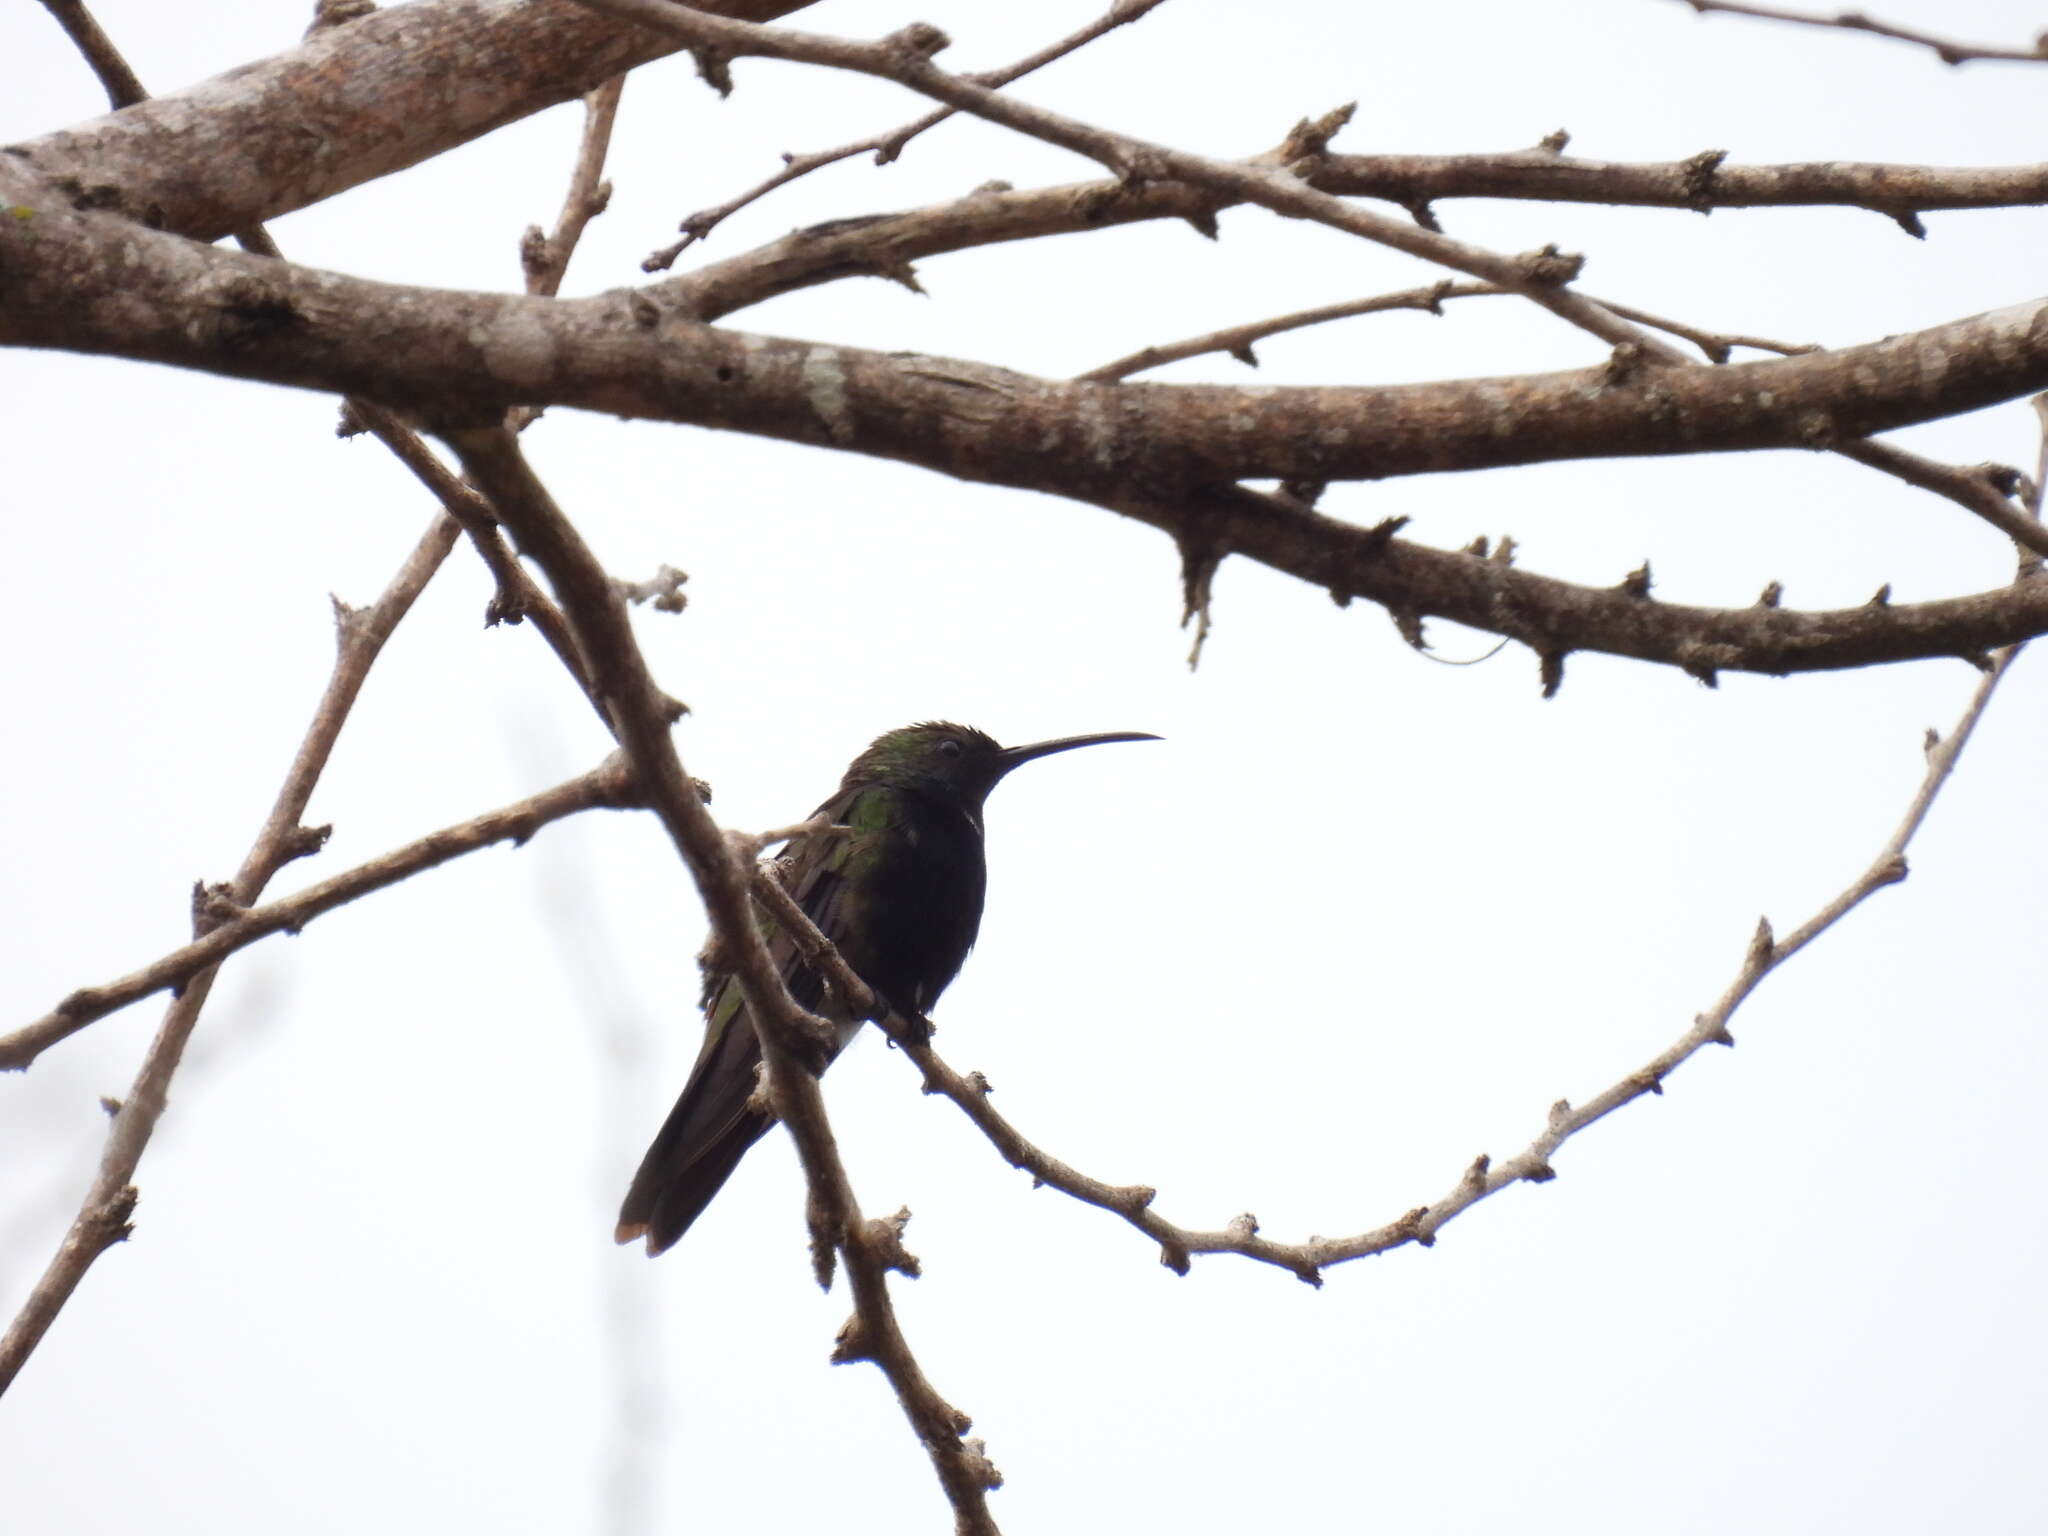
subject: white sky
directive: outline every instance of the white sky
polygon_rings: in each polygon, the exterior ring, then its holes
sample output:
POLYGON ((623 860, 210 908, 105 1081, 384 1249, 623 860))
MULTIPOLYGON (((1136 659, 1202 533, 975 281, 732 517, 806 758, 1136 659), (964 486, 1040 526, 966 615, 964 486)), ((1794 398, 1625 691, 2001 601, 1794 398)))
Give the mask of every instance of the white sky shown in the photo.
MULTIPOLYGON (((1012 739, 1141 728, 1169 739, 1035 765, 994 798, 985 939, 938 1013, 940 1049, 1048 1150, 1105 1179, 1154 1184, 1169 1218, 1209 1227, 1251 1208, 1274 1236, 1358 1231, 1440 1196, 1474 1154, 1519 1151, 1556 1098, 1585 1099, 1671 1041, 1726 985, 1759 912, 1791 928, 1879 848, 1975 678, 1960 662, 1704 689, 1667 670, 1579 655, 1547 704, 1526 651, 1452 671, 1408 652, 1386 619, 1238 562, 1222 570, 1209 655, 1189 676, 1172 547, 1098 511, 760 441, 555 412, 528 437, 541 471, 617 573, 689 570, 690 611, 640 624, 661 679, 695 708, 678 741, 734 826, 800 817, 878 730, 939 715, 1012 739)), ((1764 986, 1717 1050, 1562 1152, 1555 1184, 1506 1192, 1415 1250, 1334 1270, 1322 1292, 1231 1257, 1173 1278, 1141 1236, 1014 1173, 876 1038, 841 1060, 827 1087, 858 1194, 874 1213, 907 1203, 926 1278, 896 1288, 912 1343, 1011 1481, 993 1505, 1006 1530, 1356 1528, 1405 1533, 2040 1531, 2047 1518, 2040 1020, 2043 684, 2031 655, 2015 671, 1897 887, 1764 986)), ((222 981, 141 1178, 136 1238, 103 1258, 0 1410, 5 1528, 23 1532, 948 1530, 950 1515, 876 1371, 824 1363, 847 1302, 809 1282, 795 1159, 772 1137, 678 1250, 653 1265, 608 1240, 619 1192, 696 1051, 694 896, 652 820, 607 815, 464 861, 242 958, 222 981)), ((0 797, 0 1028, 179 943, 190 882, 236 865, 327 675, 330 593, 369 602, 427 520, 423 495, 373 442, 334 440, 332 401, 92 358, 0 357, 7 793, 0 797)), ((1300 116, 1360 100, 1342 150, 1506 150, 1565 125, 1586 156, 2014 163, 2043 159, 2042 68, 1943 66, 1898 44, 1693 15, 1675 0, 1248 8, 1179 0, 1020 92, 1104 124, 1221 155, 1259 152, 1300 116)), ((1800 607, 1959 594, 2003 581, 2010 556, 1968 515, 1832 458, 1778 454, 1445 476, 1334 489, 1325 508, 1445 546, 1512 532, 1532 569, 1604 584, 1651 556, 1665 598, 1742 605, 1774 578, 1800 607)), ((1075 373, 1153 340, 1432 279, 1423 267, 1329 232, 1235 211, 1218 245, 1166 224, 926 262, 927 299, 875 280, 816 289, 735 317, 735 326, 1075 373)), ((1585 250, 1589 291, 1714 327, 1836 344, 1907 330, 2038 294, 2048 215, 1932 214, 1925 244, 1862 211, 1675 213, 1462 203, 1439 209, 1451 232, 1498 247, 1585 250)), ((336 834, 280 891, 588 767, 606 743, 533 633, 479 627, 489 583, 459 551, 379 664, 312 809, 336 834)), ((883 86, 743 60, 724 104, 672 60, 628 84, 609 212, 578 254, 568 292, 627 285, 677 221, 805 151, 914 118, 923 105, 883 86)), ((274 226, 294 259, 399 282, 516 289, 518 232, 556 210, 580 118, 566 108, 274 226)), ((111 1018, 0 1086, 0 1299, 11 1310, 57 1242, 159 1007, 111 1018)), ((1596 344, 1525 307, 1495 302, 1362 320, 1264 344, 1259 380, 1373 382, 1585 364, 1596 344)), ((954 123, 885 171, 856 163, 801 183, 717 231, 711 259, 815 220, 1093 174, 1062 153, 954 123)), ((294 42, 302 8, 174 8, 107 0, 99 14, 148 84, 165 91, 294 42)), ((1093 15, 1094 0, 999 8, 828 0, 800 23, 867 37, 925 18, 955 32, 954 68, 1000 64, 1093 15)), ((0 8, 0 142, 93 115, 103 98, 39 6, 0 8)), ((1951 461, 2033 462, 2032 412, 2019 404, 1902 436, 1951 461)), ((1882 14, 1967 37, 2021 41, 2044 17, 2014 0, 1895 1, 1882 14)), ((1239 364, 1208 358, 1164 377, 1244 380, 1239 364)), ((1488 642, 1432 624, 1446 656, 1488 642)))

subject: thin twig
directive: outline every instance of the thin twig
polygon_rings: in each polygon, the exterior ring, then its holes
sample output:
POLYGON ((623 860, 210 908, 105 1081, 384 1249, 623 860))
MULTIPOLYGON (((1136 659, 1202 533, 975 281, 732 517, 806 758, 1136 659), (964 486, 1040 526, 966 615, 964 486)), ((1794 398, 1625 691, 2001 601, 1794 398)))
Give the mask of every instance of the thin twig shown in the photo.
POLYGON ((1735 979, 1710 1011, 1697 1016, 1690 1030, 1647 1063, 1579 1107, 1562 1100, 1551 1107, 1546 1128, 1529 1146, 1503 1162, 1477 1157, 1448 1194, 1383 1226, 1348 1237, 1284 1243, 1260 1237, 1256 1218, 1242 1214, 1221 1230, 1199 1231, 1170 1222, 1151 1209, 1157 1191, 1144 1185, 1113 1185, 1083 1174, 1027 1140, 989 1101, 989 1086, 979 1073, 959 1074, 930 1048, 928 1024, 891 1015, 765 867, 754 878, 753 894, 855 1016, 875 1018, 923 1075, 925 1091, 943 1094, 959 1107, 1009 1163, 1032 1174, 1035 1180, 1118 1216, 1160 1244, 1162 1263, 1185 1275, 1195 1254, 1230 1253, 1286 1269, 1308 1283, 1320 1285, 1324 1268, 1412 1244, 1430 1246, 1445 1223, 1517 1181, 1539 1183, 1556 1177, 1550 1160, 1570 1138, 1637 1098, 1662 1092, 1662 1081, 1706 1044, 1732 1044, 1727 1022, 1766 976, 1877 891, 1906 877, 1905 853, 2020 646, 1999 652, 1947 740, 1930 745, 1926 774, 1899 826, 1868 868, 1822 909, 1782 941, 1774 941, 1768 921, 1760 922, 1735 979))
POLYGON ((1174 178, 1223 197, 1251 202, 1285 216, 1308 219, 1514 291, 1614 346, 1633 345, 1644 360, 1671 364, 1681 355, 1655 337, 1571 288, 1580 262, 1551 248, 1515 257, 1504 256, 1405 221, 1369 212, 1307 184, 1332 135, 1350 116, 1347 108, 1297 128, 1275 160, 1263 162, 1215 160, 1095 127, 985 88, 968 77, 940 70, 930 59, 950 42, 942 31, 920 22, 873 44, 731 20, 659 0, 578 0, 584 6, 664 31, 693 47, 729 57, 756 55, 854 72, 891 80, 951 106, 1094 160, 1128 183, 1174 178))
POLYGON ((535 226, 529 228, 520 248, 527 292, 531 295, 552 297, 558 294, 568 264, 587 224, 607 208, 612 190, 602 173, 626 76, 618 75, 585 96, 586 118, 577 158, 552 235, 535 226))
MULTIPOLYGON (((824 151, 785 156, 783 169, 725 203, 688 215, 679 226, 683 239, 646 257, 641 266, 647 272, 667 270, 689 246, 703 240, 723 221, 772 192, 812 172, 866 152, 874 152, 877 166, 893 163, 913 139, 957 114, 949 105, 886 133, 824 151)), ((1112 30, 1138 20, 1165 0, 1117 0, 1110 10, 1085 27, 1003 69, 976 75, 978 82, 993 89, 1007 85, 1075 51, 1112 30)))
POLYGON ((212 903, 207 916, 225 919, 192 942, 127 975, 71 993, 46 1015, 0 1039, 0 1071, 26 1069, 42 1051, 93 1023, 158 991, 179 987, 244 948, 279 932, 295 935, 320 915, 456 858, 506 840, 522 844, 546 824, 594 808, 623 808, 633 803, 630 774, 622 758, 615 757, 599 768, 529 797, 430 834, 267 905, 236 910, 223 903, 212 903))
POLYGON ((1334 304, 1222 329, 1169 344, 1151 346, 1075 376, 1075 382, 1117 382, 1139 372, 1211 353, 1227 353, 1250 367, 1258 364, 1252 345, 1274 335, 1351 317, 1396 310, 1419 310, 1440 315, 1442 302, 1450 299, 1504 294, 1509 291, 1493 284, 1457 283, 1446 280, 1429 286, 1334 304))
POLYGON ((1881 22, 1857 12, 1842 12, 1826 16, 1721 0, 1682 0, 1701 16, 1716 12, 1809 26, 1858 31, 1931 49, 1943 63, 1953 66, 1972 61, 1989 60, 2038 63, 2048 59, 2048 37, 2037 41, 2030 50, 1963 43, 1913 29, 1881 22))
POLYGON ((621 595, 597 559, 526 463, 515 435, 502 429, 471 429, 449 435, 468 473, 552 584, 649 805, 658 814, 701 893, 715 938, 733 969, 759 1036, 771 1104, 796 1146, 807 1180, 815 1266, 822 1284, 830 1280, 834 1253, 843 1257, 856 1308, 834 1358, 872 1360, 882 1369, 928 1455, 962 1532, 985 1536, 997 1531, 985 1495, 1001 1481, 977 1442, 963 1438, 971 1421, 943 1399, 926 1379, 900 1328, 887 1286, 888 1271, 915 1272, 900 1243, 901 1220, 863 1220, 839 1154, 814 1071, 804 1065, 824 1024, 795 1004, 752 918, 747 874, 684 770, 674 745, 664 696, 646 666, 621 595))
MULTIPOLYGON (((0 1394, 4 1394, 99 1254, 126 1237, 137 1196, 130 1182, 165 1107, 170 1083, 218 972, 210 967, 192 975, 168 1010, 113 1121, 97 1174, 53 1259, 0 1342, 0 1394)), ((368 610, 352 610, 336 602, 339 651, 333 673, 272 808, 236 875, 222 894, 237 907, 251 907, 270 879, 283 864, 317 850, 327 833, 300 825, 304 810, 368 671, 395 627, 453 548, 461 529, 453 518, 439 514, 378 601, 368 610)))
POLYGON ((41 0, 44 5, 71 39, 107 92, 113 109, 119 110, 147 99, 148 93, 122 55, 81 0, 41 0))

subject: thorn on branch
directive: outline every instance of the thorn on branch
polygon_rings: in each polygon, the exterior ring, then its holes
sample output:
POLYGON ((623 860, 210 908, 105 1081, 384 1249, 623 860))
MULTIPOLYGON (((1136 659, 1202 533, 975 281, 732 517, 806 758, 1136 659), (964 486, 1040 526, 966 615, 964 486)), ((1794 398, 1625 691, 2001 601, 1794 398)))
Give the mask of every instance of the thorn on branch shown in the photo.
POLYGON ((904 1247, 902 1239, 911 1214, 906 1205, 889 1216, 873 1218, 866 1223, 865 1240, 878 1263, 884 1268, 914 1279, 922 1277, 920 1262, 904 1247))
POLYGON ((1925 731, 1923 739, 1923 752, 1931 756, 1939 747, 1942 739, 1939 731, 1929 726, 1925 731))
POLYGON ((1567 652, 1560 650, 1547 650, 1539 652, 1540 669, 1541 697, 1547 700, 1555 697, 1561 686, 1567 652))
POLYGON ((1652 577, 1650 562, 1646 559, 1642 565, 1627 574, 1616 590, 1625 595, 1643 600, 1651 599, 1652 577))
POLYGON ((1776 608, 1780 605, 1784 588, 1778 580, 1772 580, 1764 589, 1757 601, 1756 606, 1767 608, 1776 608))
POLYGON ((1360 552, 1364 557, 1373 558, 1382 555, 1397 533, 1409 523, 1410 519, 1406 516, 1397 516, 1384 519, 1364 532, 1360 552))
POLYGON ((1909 210, 1893 213, 1891 216, 1896 224, 1908 235, 1918 240, 1926 240, 1928 232, 1917 212, 1909 210))
POLYGON ((1904 854, 1900 853, 1892 856, 1873 876, 1873 887, 1879 887, 1903 882, 1908 876, 1910 872, 1908 861, 1904 854))
POLYGON ((915 22, 882 39, 882 46, 897 55, 902 61, 926 62, 951 45, 951 38, 939 28, 928 23, 915 22))
POLYGON ((1752 935, 1745 959, 1745 968, 1760 969, 1771 962, 1775 954, 1775 942, 1774 931, 1768 917, 1759 917, 1757 926, 1752 935))
POLYGON ((850 1316, 837 1332, 829 1360, 834 1365, 874 1360, 868 1340, 867 1329, 860 1315, 857 1311, 850 1316))
POLYGON ((1415 223, 1420 227, 1432 233, 1443 234, 1442 224, 1435 214, 1433 205, 1427 198, 1408 202, 1403 205, 1415 223))
POLYGON ((110 1118, 118 1116, 123 1107, 121 1099, 108 1096, 101 1096, 98 1102, 104 1113, 110 1118))
POLYGON ((1885 582, 1865 605, 1871 608, 1886 608, 1891 604, 1892 586, 1885 582))
POLYGON ((1555 156, 1561 155, 1568 146, 1571 136, 1567 130, 1561 127, 1548 134, 1538 141, 1535 150, 1555 156))
POLYGON ((1413 610, 1404 608, 1389 608, 1388 613, 1401 637, 1411 648, 1419 652, 1427 652, 1429 648, 1425 636, 1423 618, 1413 610))
POLYGON ((1354 118, 1358 104, 1354 100, 1315 119, 1301 119, 1287 134, 1276 154, 1281 163, 1290 165, 1305 158, 1319 159, 1327 155, 1330 140, 1354 118))
POLYGON ((1491 563, 1503 567, 1512 567, 1518 546, 1517 541, 1511 536, 1503 535, 1491 558, 1491 563))
POLYGON ((1180 1276, 1185 1277, 1190 1271, 1190 1257, 1186 1248, 1179 1243, 1168 1241, 1161 1244, 1160 1263, 1180 1276))
POLYGON ((1314 508, 1328 489, 1329 482, 1323 479, 1291 478, 1280 482, 1279 490, 1281 494, 1304 508, 1314 508))
POLYGON ((1209 209, 1202 209, 1187 215, 1185 221, 1200 234, 1210 241, 1220 241, 1220 228, 1216 211, 1209 209))
POLYGON ((1488 555, 1490 546, 1488 538, 1484 534, 1475 538, 1462 552, 1468 555, 1483 559, 1488 555))
POLYGON ((280 851, 282 856, 280 865, 316 854, 322 850, 333 832, 332 823, 316 827, 296 826, 286 837, 280 851))

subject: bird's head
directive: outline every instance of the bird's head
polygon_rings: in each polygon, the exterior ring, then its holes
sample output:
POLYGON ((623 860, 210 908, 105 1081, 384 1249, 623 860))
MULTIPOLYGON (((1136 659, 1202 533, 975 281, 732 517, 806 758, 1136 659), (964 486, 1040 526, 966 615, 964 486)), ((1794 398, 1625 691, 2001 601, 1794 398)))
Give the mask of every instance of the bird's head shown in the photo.
POLYGON ((978 810, 994 786, 1016 766, 1043 756, 1094 744, 1161 739, 1148 733, 1121 732, 1071 736, 1016 747, 1003 747, 981 730, 946 722, 926 722, 890 731, 875 740, 849 767, 843 787, 878 783, 922 792, 978 810))

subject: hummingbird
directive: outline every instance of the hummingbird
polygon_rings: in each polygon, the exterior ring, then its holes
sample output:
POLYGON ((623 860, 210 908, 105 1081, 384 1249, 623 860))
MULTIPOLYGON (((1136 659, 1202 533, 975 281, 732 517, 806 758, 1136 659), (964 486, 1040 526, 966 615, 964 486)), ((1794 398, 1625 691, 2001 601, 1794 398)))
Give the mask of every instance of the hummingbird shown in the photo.
MULTIPOLYGON (((793 838, 776 864, 779 880, 862 980, 901 1016, 926 1014, 961 967, 978 934, 986 886, 983 809, 987 794, 1014 768, 1039 758, 1094 744, 1160 739, 1147 733, 1122 732, 1072 736, 1007 748, 977 729, 945 722, 925 722, 884 733, 852 762, 835 793, 817 809, 831 826, 793 838)), ((684 1234, 775 1119, 753 1101, 760 1052, 755 1028, 737 981, 713 960, 706 961, 702 1001, 707 1031, 692 1073, 631 1182, 614 1234, 621 1244, 644 1238, 649 1256, 664 1252, 684 1234)), ((763 933, 796 1002, 836 1024, 832 1058, 858 1033, 862 1021, 848 1017, 789 939, 764 917, 763 933)))

